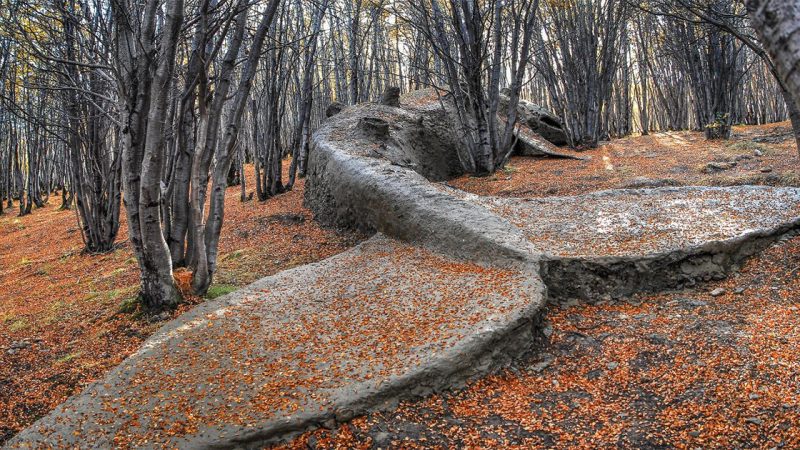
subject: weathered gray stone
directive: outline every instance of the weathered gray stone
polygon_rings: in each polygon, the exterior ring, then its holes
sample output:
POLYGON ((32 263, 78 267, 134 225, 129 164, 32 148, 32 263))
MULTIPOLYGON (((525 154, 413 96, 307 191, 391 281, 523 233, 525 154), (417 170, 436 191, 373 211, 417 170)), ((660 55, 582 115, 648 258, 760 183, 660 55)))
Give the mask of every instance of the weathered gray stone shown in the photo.
POLYGON ((347 106, 339 102, 332 102, 326 109, 326 117, 329 118, 334 116, 338 114, 343 111, 346 107, 347 106))
POLYGON ((257 448, 322 424, 335 425, 371 410, 390 408, 399 401, 462 385, 465 381, 508 363, 512 357, 522 356, 537 340, 538 318, 544 294, 536 265, 524 262, 502 269, 457 260, 378 235, 357 247, 324 261, 286 271, 259 281, 242 290, 201 305, 167 325, 144 343, 141 349, 102 379, 8 442, 8 448, 42 447, 69 448, 257 448), (480 290, 487 283, 498 283, 496 289, 480 290), (474 286, 468 295, 457 295, 468 286, 474 286))
POLYGON ((800 190, 785 188, 673 188, 607 191, 575 197, 539 199, 482 198, 430 182, 460 175, 459 145, 452 135, 453 121, 446 108, 411 96, 402 108, 375 104, 352 107, 329 119, 314 136, 305 201, 323 223, 382 232, 345 254, 262 279, 247 288, 202 305, 164 326, 124 363, 8 442, 8 448, 57 447, 108 448, 122 444, 148 448, 260 448, 322 424, 332 426, 369 411, 392 408, 400 400, 462 386, 467 380, 489 372, 530 351, 553 329, 543 327, 541 313, 546 300, 617 298, 636 292, 660 290, 723 277, 749 256, 782 237, 800 231, 800 190))
POLYGON ((400 107, 400 97, 401 91, 399 87, 388 87, 382 95, 380 102, 383 105, 393 107, 400 107))
MULTIPOLYGON (((567 145, 569 141, 565 128, 560 118, 555 114, 540 106, 520 98, 518 106, 518 120, 526 125, 534 132, 553 144, 559 146, 567 145)), ((502 94, 500 100, 501 108, 507 109, 509 100, 509 96, 502 94)))
POLYGON ((716 173, 732 169, 738 164, 734 161, 729 162, 710 162, 706 164, 702 171, 703 173, 710 174, 716 173))

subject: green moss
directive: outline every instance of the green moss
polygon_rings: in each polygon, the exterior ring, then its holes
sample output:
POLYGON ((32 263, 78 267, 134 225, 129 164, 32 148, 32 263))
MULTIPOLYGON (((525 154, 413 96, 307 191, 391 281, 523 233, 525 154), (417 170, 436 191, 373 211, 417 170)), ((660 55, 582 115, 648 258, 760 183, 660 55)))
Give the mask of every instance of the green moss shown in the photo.
POLYGON ((92 301, 96 299, 101 296, 101 292, 93 291, 89 291, 89 293, 81 300, 86 301, 92 301))
POLYGON ((49 313, 44 316, 42 320, 46 324, 50 324, 57 323, 63 320, 69 309, 69 305, 65 302, 60 300, 56 300, 48 306, 49 313))
POLYGON ((229 253, 222 259, 227 260, 233 260, 241 258, 245 253, 244 251, 240 250, 236 250, 234 251, 229 253))
POLYGON ((137 285, 127 287, 111 289, 102 293, 103 297, 107 300, 116 300, 120 298, 125 298, 133 296, 140 287, 137 285))
POLYGON ((107 274, 106 277, 109 278, 114 277, 125 272, 127 270, 123 268, 119 268, 117 269, 116 269, 107 274))
POLYGON ((52 268, 51 265, 47 264, 43 266, 36 270, 35 274, 41 276, 45 276, 49 275, 52 268))
POLYGON ((67 363, 81 356, 82 352, 77 352, 75 353, 71 353, 61 357, 56 360, 56 363, 61 364, 67 363))
POLYGON ((11 332, 15 332, 20 331, 25 329, 29 326, 26 320, 24 319, 18 319, 20 320, 16 320, 10 324, 9 329, 11 332))
POLYGON ((235 291, 238 289, 236 286, 225 284, 216 284, 218 285, 213 285, 209 288, 205 298, 212 300, 235 291))
POLYGON ((123 300, 119 305, 118 312, 122 314, 130 314, 138 312, 139 308, 139 304, 138 297, 130 297, 123 300))

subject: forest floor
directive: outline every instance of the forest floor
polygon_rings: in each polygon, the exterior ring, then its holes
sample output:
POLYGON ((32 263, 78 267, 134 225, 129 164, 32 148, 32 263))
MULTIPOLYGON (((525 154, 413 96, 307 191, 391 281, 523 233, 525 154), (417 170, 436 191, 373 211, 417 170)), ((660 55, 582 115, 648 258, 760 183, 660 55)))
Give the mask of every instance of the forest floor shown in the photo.
MULTIPOLYGON (((466 389, 400 405, 394 412, 369 414, 336 429, 312 431, 281 447, 296 449, 400 448, 800 448, 800 361, 797 357, 800 346, 800 237, 785 239, 746 263, 742 270, 723 281, 702 284, 693 289, 586 304, 575 302, 547 306, 545 334, 549 340, 540 353, 499 373, 471 383, 466 389)), ((514 158, 505 172, 486 178, 463 177, 448 184, 483 195, 528 196, 571 195, 612 188, 660 185, 715 185, 760 184, 798 186, 797 171, 798 159, 788 123, 737 128, 731 142, 707 142, 700 133, 682 132, 626 138, 584 153, 589 161, 514 158), (737 161, 736 166, 716 173, 703 173, 709 162, 737 161)))
POLYGON ((507 197, 530 197, 575 195, 606 189, 693 185, 724 186, 750 184, 759 185, 800 186, 797 151, 788 122, 758 126, 736 126, 730 141, 707 141, 702 133, 686 131, 662 133, 619 139, 580 154, 588 160, 513 157, 504 171, 489 177, 480 178, 465 176, 447 183, 454 187, 477 194, 507 197))
MULTIPOLYGON (((338 430, 308 433, 290 445, 330 448, 389 444, 427 446, 477 445, 622 444, 632 447, 691 441, 703 447, 775 443, 800 444, 788 424, 800 422, 797 359, 800 334, 793 294, 797 292, 800 240, 794 239, 752 260, 742 272, 726 281, 689 291, 589 306, 553 307, 549 314, 550 344, 537 359, 474 383, 464 391, 404 405, 395 413, 363 417, 338 430), (708 292, 719 285, 727 287, 726 295, 711 298, 708 292), (743 295, 732 294, 739 287, 746 288, 743 295)), ((138 285, 137 267, 122 227, 119 248, 106 255, 84 255, 74 212, 58 210, 56 198, 50 205, 20 219, 10 211, 0 217, 0 444, 122 361, 162 324, 129 309, 138 285)), ((700 133, 678 132, 622 139, 584 153, 590 161, 514 158, 504 172, 485 178, 463 177, 449 184, 484 195, 517 196, 567 195, 618 187, 697 184, 714 185, 749 184, 798 185, 796 152, 787 123, 755 127, 737 127, 733 141, 708 143, 700 133), (709 162, 724 168, 715 173, 704 173, 709 162)), ((365 236, 322 229, 302 206, 303 185, 299 182, 294 191, 265 202, 239 202, 239 187, 229 189, 226 204, 226 222, 221 240, 221 268, 209 297, 214 297, 281 270, 320 260, 353 246, 365 236)), ((173 317, 204 300, 191 298, 173 317)))
MULTIPOLYGON (((138 268, 128 241, 124 216, 116 249, 106 255, 85 255, 74 211, 59 211, 60 198, 52 198, 48 205, 20 219, 11 209, 0 217, 0 444, 108 371, 138 349, 142 342, 163 325, 163 321, 177 316, 204 299, 191 298, 169 317, 147 318, 132 307, 138 288, 138 268)), ((283 270, 321 260, 348 249, 365 237, 357 234, 321 228, 302 205, 304 183, 301 179, 293 191, 264 202, 239 202, 239 187, 230 187, 226 199, 226 221, 220 241, 220 268, 207 298, 217 297, 261 278, 283 270)))
POLYGON ((800 362, 797 355, 800 350, 800 238, 794 238, 749 261, 742 271, 721 282, 710 283, 696 289, 589 304, 549 305, 545 333, 549 338, 539 354, 504 371, 475 381, 462 391, 435 396, 418 402, 405 402, 395 411, 361 417, 337 429, 311 431, 284 447, 294 449, 421 448, 800 448, 800 362))

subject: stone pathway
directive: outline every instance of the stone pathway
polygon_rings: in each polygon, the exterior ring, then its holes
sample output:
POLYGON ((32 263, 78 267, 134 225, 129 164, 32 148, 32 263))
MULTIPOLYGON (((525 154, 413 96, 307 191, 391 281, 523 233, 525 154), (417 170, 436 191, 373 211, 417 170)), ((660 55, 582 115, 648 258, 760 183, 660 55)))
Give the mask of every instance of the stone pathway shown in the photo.
POLYGON ((531 340, 531 311, 540 308, 541 284, 534 268, 500 269, 459 261, 379 235, 343 254, 264 279, 239 292, 195 308, 146 342, 141 350, 115 369, 103 382, 94 384, 11 442, 10 447, 173 447, 192 448, 264 441, 328 421, 343 421, 367 407, 395 398, 398 390, 422 395, 443 388, 453 374, 463 378, 504 357, 516 343, 505 341, 507 327, 526 327, 529 333, 513 334, 515 339, 531 340))
POLYGON ((342 255, 265 278, 240 291, 202 305, 167 325, 124 363, 7 443, 8 448, 68 447, 207 448, 254 447, 283 440, 322 425, 332 426, 369 411, 389 409, 399 401, 462 386, 466 381, 491 372, 537 349, 544 303, 564 297, 586 298, 668 288, 726 275, 748 257, 775 240, 800 228, 800 190, 784 188, 683 188, 642 191, 611 191, 582 196, 533 200, 481 198, 429 182, 414 170, 443 175, 452 169, 430 156, 432 149, 453 148, 446 141, 429 141, 452 132, 431 105, 410 111, 378 105, 352 107, 325 123, 315 136, 305 199, 318 216, 327 222, 376 230, 382 233, 342 255), (420 135, 429 139, 423 145, 415 141, 420 135))
MULTIPOLYGON (((495 267, 462 261, 379 235, 352 250, 322 262, 290 270, 258 282, 241 291, 198 307, 158 333, 103 381, 94 385, 12 440, 10 447, 53 445, 57 447, 171 447, 192 448, 266 442, 284 438, 326 422, 338 423, 365 411, 388 408, 396 399, 414 397, 456 386, 473 375, 485 373, 514 354, 522 354, 535 338, 534 328, 544 297, 537 264, 520 262, 516 267, 495 267)), ((768 188, 721 189, 611 192, 581 197, 542 200, 472 199, 518 224, 541 252, 574 256, 608 253, 619 255, 674 251, 708 242, 730 239, 791 223, 800 210, 800 195, 797 190, 768 188)))
POLYGON ((471 383, 468 388, 401 404, 397 409, 366 415, 334 429, 312 431, 282 447, 295 450, 358 448, 422 449, 426 448, 623 449, 717 448, 800 449, 800 358, 800 301, 796 294, 800 288, 800 236, 772 246, 725 280, 661 294, 636 295, 615 301, 553 305, 547 309, 546 341, 534 357, 513 363, 509 368, 471 383))
POLYGON ((471 197, 472 200, 508 220, 521 229, 532 243, 550 255, 564 257, 642 256, 698 246, 711 241, 724 241, 758 231, 778 227, 795 222, 800 218, 800 194, 799 190, 756 186, 735 188, 716 188, 706 187, 608 191, 575 197, 527 198, 471 197))

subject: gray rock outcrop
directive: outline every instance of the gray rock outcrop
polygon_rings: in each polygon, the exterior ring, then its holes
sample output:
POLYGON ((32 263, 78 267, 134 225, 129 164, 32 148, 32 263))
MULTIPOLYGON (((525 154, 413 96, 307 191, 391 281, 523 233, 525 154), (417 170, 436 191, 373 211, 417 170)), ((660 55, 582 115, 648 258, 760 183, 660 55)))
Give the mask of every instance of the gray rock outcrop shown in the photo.
MULTIPOLYGON (((518 121, 526 126, 534 133, 540 136, 549 142, 557 146, 569 145, 569 139, 565 128, 560 118, 555 114, 536 104, 520 98, 517 109, 518 113, 518 121)), ((507 109, 509 98, 505 93, 500 96, 500 103, 501 109, 507 109)), ((524 154, 524 150, 520 153, 524 154)))
POLYGON ((778 239, 800 231, 800 189, 741 186, 726 188, 671 188, 605 191, 576 197, 532 198, 480 197, 436 182, 462 174, 452 118, 434 96, 418 93, 402 99, 400 107, 379 104, 357 105, 332 116, 314 135, 305 202, 326 224, 377 231, 373 238, 340 255, 265 278, 241 290, 198 306, 165 326, 119 366, 11 440, 7 448, 262 448, 323 424, 334 425, 370 411, 391 409, 400 401, 458 387, 534 350, 542 338, 553 332, 542 328, 543 307, 547 301, 570 301, 675 288, 726 276, 748 257, 778 239))

